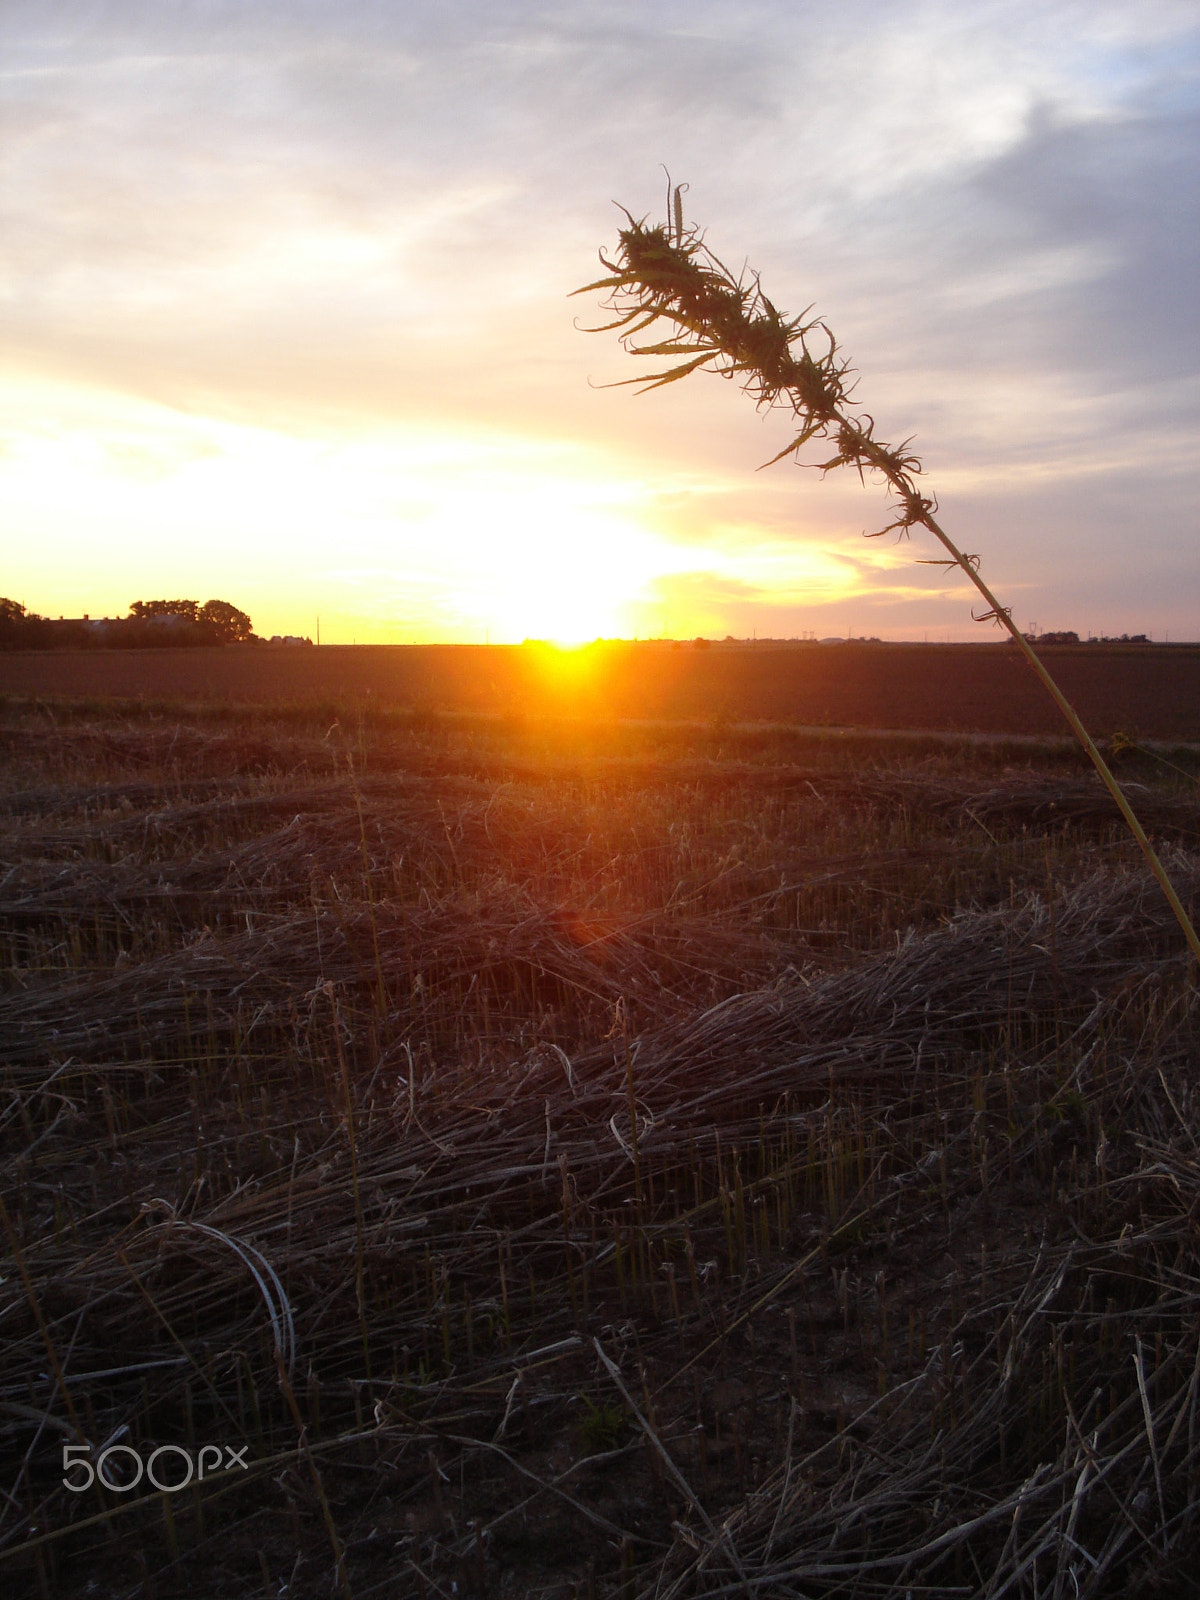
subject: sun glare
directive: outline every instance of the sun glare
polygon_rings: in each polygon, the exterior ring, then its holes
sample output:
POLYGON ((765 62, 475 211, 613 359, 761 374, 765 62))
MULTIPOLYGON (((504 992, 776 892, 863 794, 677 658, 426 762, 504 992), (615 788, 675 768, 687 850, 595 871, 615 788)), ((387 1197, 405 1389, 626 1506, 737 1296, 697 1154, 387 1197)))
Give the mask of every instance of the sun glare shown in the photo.
POLYGON ((533 638, 568 645, 631 632, 632 608, 655 579, 688 565, 689 554, 648 531, 638 520, 636 506, 624 504, 611 485, 598 485, 589 479, 531 473, 519 475, 500 474, 487 483, 441 483, 419 517, 420 543, 430 542, 450 570, 446 593, 463 623, 501 643, 533 638))
POLYGON ((226 597, 250 612, 259 631, 312 633, 319 614, 324 642, 467 641, 517 642, 531 636, 570 644, 622 632, 645 585, 688 562, 681 550, 644 527, 645 490, 604 472, 605 464, 534 440, 472 439, 396 430, 364 438, 299 438, 95 392, 24 395, 16 386, 0 386, 0 417, 12 424, 12 444, 0 463, 0 501, 28 559, 14 562, 7 581, 34 611, 117 614, 143 593, 226 597), (48 583, 35 552, 54 550, 54 576, 48 583), (46 419, 35 429, 20 421, 32 413, 46 419))
POLYGON ((563 646, 634 635, 751 632, 751 608, 764 593, 796 603, 834 599, 864 581, 859 565, 800 540, 767 537, 752 525, 728 527, 705 516, 703 485, 691 491, 699 517, 693 532, 672 510, 667 528, 659 528, 673 488, 620 473, 606 456, 539 440, 384 428, 366 436, 301 437, 90 391, 45 395, 0 382, 0 421, 10 425, 12 442, 0 461, 0 511, 17 531, 5 581, 29 608, 47 614, 122 614, 136 597, 175 595, 227 599, 249 613, 258 632, 319 635, 323 643, 521 642, 532 638, 563 646))
POLYGON ((509 558, 496 573, 490 604, 498 633, 512 640, 539 638, 566 646, 625 633, 628 605, 639 596, 647 582, 669 567, 671 552, 641 530, 618 519, 567 505, 556 511, 552 504, 543 506, 544 522, 514 528, 508 543, 509 558))

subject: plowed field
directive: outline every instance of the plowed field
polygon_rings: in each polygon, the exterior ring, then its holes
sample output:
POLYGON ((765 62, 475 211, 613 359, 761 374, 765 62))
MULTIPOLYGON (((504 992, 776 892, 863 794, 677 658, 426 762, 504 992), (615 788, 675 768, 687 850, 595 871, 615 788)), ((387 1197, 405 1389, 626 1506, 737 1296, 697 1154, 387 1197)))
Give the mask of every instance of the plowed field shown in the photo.
MULTIPOLYGON (((0 654, 0 693, 263 703, 339 701, 361 697, 379 705, 462 711, 562 712, 634 718, 766 720, 838 726, 1051 735, 1065 731, 1060 715, 1029 668, 1008 645, 715 645, 710 648, 645 643, 598 645, 572 653, 536 647, 261 647, 144 651, 109 650, 0 654)), ((1046 648, 1049 666, 1093 733, 1163 739, 1200 739, 1200 646, 1091 646, 1046 648)))

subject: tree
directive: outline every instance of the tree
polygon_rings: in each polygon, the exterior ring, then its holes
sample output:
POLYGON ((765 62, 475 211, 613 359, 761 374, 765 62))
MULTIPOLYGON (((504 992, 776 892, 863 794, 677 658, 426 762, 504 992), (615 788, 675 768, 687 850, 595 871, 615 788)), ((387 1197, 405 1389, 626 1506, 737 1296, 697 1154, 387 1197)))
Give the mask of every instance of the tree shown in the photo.
POLYGON ((17 647, 21 642, 26 622, 25 609, 23 605, 8 598, 0 597, 0 642, 7 647, 17 647))
POLYGON ((199 610, 197 621, 202 629, 217 643, 247 642, 252 636, 251 618, 228 602, 221 600, 209 600, 199 610))
POLYGON ((197 622, 200 609, 197 602, 191 599, 157 600, 146 601, 137 600, 130 605, 130 615, 141 620, 159 616, 178 616, 192 623, 197 622))
POLYGON ((23 604, 0 596, 0 646, 6 649, 37 650, 51 648, 54 642, 54 635, 50 623, 38 614, 28 612, 23 604))

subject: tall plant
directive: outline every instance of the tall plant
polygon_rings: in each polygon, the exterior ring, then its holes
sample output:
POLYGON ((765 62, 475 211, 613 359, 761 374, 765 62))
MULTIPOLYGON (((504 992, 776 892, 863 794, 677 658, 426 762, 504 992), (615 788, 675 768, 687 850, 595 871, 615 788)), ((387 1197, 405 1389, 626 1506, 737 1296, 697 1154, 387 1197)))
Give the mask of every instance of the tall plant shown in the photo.
POLYGON ((894 495, 892 520, 873 537, 892 532, 903 538, 918 525, 933 535, 948 554, 930 563, 961 570, 986 603, 976 620, 993 621, 1005 628, 1053 698, 1107 786, 1161 886, 1199 963, 1200 940, 1154 849, 1097 746, 1038 655, 981 576, 979 556, 961 552, 936 519, 937 500, 918 486, 921 464, 906 441, 895 448, 875 438, 873 419, 851 400, 851 369, 828 326, 821 318, 787 317, 767 297, 755 272, 735 277, 706 246, 698 227, 683 224, 682 186, 669 189, 669 221, 651 226, 622 209, 629 225, 620 230, 616 260, 599 253, 607 275, 574 292, 605 291, 613 319, 592 332, 617 331, 630 354, 668 358, 673 364, 658 372, 624 381, 651 390, 705 369, 739 381, 760 407, 789 407, 800 426, 794 438, 767 465, 799 454, 813 440, 832 440, 834 454, 815 464, 823 474, 843 465, 855 468, 864 482, 868 473, 880 474, 894 495), (669 333, 646 342, 634 342, 647 329, 669 333))

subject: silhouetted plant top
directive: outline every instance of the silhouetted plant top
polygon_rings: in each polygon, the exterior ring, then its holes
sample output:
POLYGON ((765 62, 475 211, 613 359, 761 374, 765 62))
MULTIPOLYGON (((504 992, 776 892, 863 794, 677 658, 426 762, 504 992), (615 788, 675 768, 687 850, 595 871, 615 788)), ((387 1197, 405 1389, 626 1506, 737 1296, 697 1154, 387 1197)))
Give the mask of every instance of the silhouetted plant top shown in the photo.
POLYGON ((816 465, 823 473, 844 465, 854 466, 863 480, 869 470, 882 474, 896 497, 893 518, 875 537, 894 530, 904 537, 914 525, 922 525, 943 545, 949 559, 923 563, 961 569, 987 603, 978 621, 994 621, 1005 629, 1053 697, 1114 798, 1173 909, 1196 960, 1200 963, 1200 940, 1151 843, 1097 747, 1057 683, 980 574, 979 557, 961 550, 936 520, 936 499, 922 494, 915 483, 922 466, 905 442, 895 448, 874 439, 874 420, 851 400, 850 368, 824 320, 784 316, 763 292, 757 273, 745 270, 737 279, 707 247, 698 228, 684 226, 681 187, 668 188, 668 222, 649 226, 621 207, 629 226, 620 230, 616 260, 599 251, 607 275, 574 293, 604 291, 615 319, 590 332, 616 331, 631 354, 683 359, 653 374, 623 381, 651 390, 705 369, 739 381, 760 407, 788 406, 800 424, 796 437, 765 465, 790 456, 799 461, 802 448, 813 438, 833 439, 836 453, 816 465), (667 337, 639 344, 636 337, 663 322, 673 330, 667 337))
POLYGON ((679 189, 674 190, 674 222, 649 226, 621 208, 630 225, 620 230, 616 260, 599 253, 608 274, 574 293, 607 291, 605 306, 616 318, 589 332, 617 331, 630 354, 685 359, 658 372, 624 381, 647 391, 705 369, 739 382, 761 408, 788 407, 801 423, 796 437, 764 465, 798 454, 809 441, 826 437, 836 441, 835 455, 814 465, 824 473, 842 465, 883 473, 897 497, 896 516, 879 534, 895 530, 904 533, 936 512, 936 499, 922 494, 914 482, 922 467, 905 442, 894 448, 874 438, 874 420, 851 400, 853 368, 840 355, 836 339, 822 318, 807 320, 811 307, 798 317, 787 317, 764 293, 757 273, 743 271, 737 279, 706 246, 698 228, 684 225, 679 189), (675 329, 668 337, 641 344, 636 336, 663 321, 675 329))

